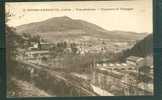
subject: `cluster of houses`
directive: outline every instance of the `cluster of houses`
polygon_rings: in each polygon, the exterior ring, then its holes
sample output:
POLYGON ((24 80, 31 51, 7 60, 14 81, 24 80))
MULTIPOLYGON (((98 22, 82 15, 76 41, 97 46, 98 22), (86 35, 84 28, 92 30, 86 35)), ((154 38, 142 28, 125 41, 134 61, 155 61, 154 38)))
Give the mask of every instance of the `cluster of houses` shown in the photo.
MULTIPOLYGON (((69 40, 63 40, 66 42, 67 46, 65 50, 63 51, 66 53, 72 53, 72 48, 71 50, 70 44, 75 43, 76 45, 77 52, 76 53, 80 55, 84 55, 83 56, 87 54, 88 53, 106 53, 108 51, 116 53, 121 51, 121 47, 120 50, 117 49, 118 47, 115 48, 113 45, 119 46, 123 45, 121 46, 125 45, 124 47, 128 45, 128 42, 123 42, 122 44, 117 41, 117 42, 114 43, 116 44, 108 43, 107 45, 107 42, 111 42, 113 41, 103 40, 102 39, 97 42, 98 43, 99 41, 99 44, 93 45, 94 44, 90 42, 92 41, 87 42, 87 41, 84 40, 86 39, 82 39, 78 41, 73 42, 75 41, 69 40)), ((51 59, 50 56, 51 55, 49 49, 49 48, 53 46, 54 44, 49 43, 40 41, 39 43, 32 43, 31 42, 32 46, 27 48, 28 49, 24 51, 26 52, 24 53, 22 58, 27 60, 28 61, 34 62, 37 63, 44 63, 47 59, 51 59)), ((61 41, 56 41, 55 45, 60 42, 61 41)))
MULTIPOLYGON (((24 52, 22 55, 21 59, 23 59, 27 61, 40 64, 45 62, 46 60, 51 59, 50 56, 51 58, 51 54, 49 49, 55 44, 51 44, 46 42, 40 42, 38 43, 32 43, 32 46, 28 48, 24 52)), ((80 55, 86 55, 88 53, 95 53, 106 52, 106 48, 99 46, 88 46, 91 45, 86 42, 81 43, 79 42, 74 43, 76 44, 77 53, 76 51, 76 53, 80 55)), ((72 53, 72 51, 70 45, 68 45, 72 42, 67 42, 67 46, 64 50, 64 53, 72 53)))
POLYGON ((49 49, 52 45, 48 43, 42 42, 38 43, 31 43, 34 45, 24 50, 24 52, 19 52, 21 53, 19 57, 20 58, 22 58, 19 60, 27 61, 27 62, 40 64, 47 63, 49 58, 50 58, 50 54, 49 49))
POLYGON ((153 69, 152 65, 147 67, 150 67, 150 71, 146 74, 146 73, 140 72, 140 68, 145 67, 146 62, 145 60, 147 59, 140 57, 139 57, 132 56, 128 57, 125 63, 114 63, 96 64, 96 69, 93 73, 92 78, 91 76, 93 87, 99 88, 101 90, 105 93, 112 93, 112 95, 152 95, 153 93, 153 77, 150 77, 153 75, 148 75, 152 73, 153 69), (146 82, 139 80, 141 73, 142 73, 143 76, 141 76, 146 78, 150 81, 148 82, 146 82), (108 92, 105 92, 106 91, 108 92))

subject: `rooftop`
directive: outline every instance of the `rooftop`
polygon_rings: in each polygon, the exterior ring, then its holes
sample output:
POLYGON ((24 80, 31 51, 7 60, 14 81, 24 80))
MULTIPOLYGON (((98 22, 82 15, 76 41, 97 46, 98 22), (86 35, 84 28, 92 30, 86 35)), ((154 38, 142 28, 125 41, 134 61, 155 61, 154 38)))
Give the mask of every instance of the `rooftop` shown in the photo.
POLYGON ((129 56, 127 59, 127 60, 136 62, 137 61, 141 60, 142 58, 141 57, 129 56))

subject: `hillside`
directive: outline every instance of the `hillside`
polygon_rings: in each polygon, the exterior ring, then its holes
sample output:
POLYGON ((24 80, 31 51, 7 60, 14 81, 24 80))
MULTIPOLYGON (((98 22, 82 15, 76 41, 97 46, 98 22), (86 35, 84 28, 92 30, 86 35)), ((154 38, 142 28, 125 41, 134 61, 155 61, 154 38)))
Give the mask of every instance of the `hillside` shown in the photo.
POLYGON ((123 57, 122 55, 121 60, 125 60, 128 56, 135 56, 142 57, 151 56, 152 58, 153 54, 153 34, 150 34, 143 39, 135 44, 132 48, 127 50, 123 52, 123 57))
POLYGON ((49 41, 53 41, 56 39, 71 39, 75 38, 75 39, 79 38, 79 39, 85 36, 93 38, 93 37, 98 38, 114 39, 121 40, 127 40, 125 39, 132 40, 137 40, 142 38, 147 34, 142 33, 140 34, 132 32, 116 31, 109 31, 102 28, 94 24, 90 23, 86 21, 75 19, 70 18, 66 16, 61 16, 63 17, 56 17, 48 19, 43 21, 37 22, 32 23, 23 25, 16 27, 16 29, 17 33, 21 34, 24 33, 28 33, 32 35, 39 35, 49 40, 49 41))
POLYGON ((132 55, 134 56, 145 57, 149 55, 152 55, 153 53, 153 34, 150 34, 142 40, 135 44, 133 48, 128 52, 130 53, 127 52, 129 56, 132 55))

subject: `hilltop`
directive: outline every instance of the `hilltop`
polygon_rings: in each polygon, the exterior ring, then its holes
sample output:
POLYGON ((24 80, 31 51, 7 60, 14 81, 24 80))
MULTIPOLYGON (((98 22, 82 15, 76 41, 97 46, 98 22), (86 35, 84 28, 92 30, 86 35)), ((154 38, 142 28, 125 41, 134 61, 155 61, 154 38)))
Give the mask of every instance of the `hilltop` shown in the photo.
POLYGON ((119 40, 138 40, 142 38, 147 35, 144 33, 137 33, 133 32, 117 31, 109 31, 105 29, 101 28, 101 27, 89 22, 83 20, 77 19, 73 19, 69 17, 65 16, 61 16, 63 17, 54 17, 43 21, 31 23, 23 25, 16 27, 16 29, 17 33, 21 34, 24 33, 28 33, 32 35, 39 35, 44 38, 45 38, 50 41, 54 41, 60 39, 64 40, 65 38, 68 39, 79 39, 85 36, 87 37, 94 38, 114 39, 119 40))

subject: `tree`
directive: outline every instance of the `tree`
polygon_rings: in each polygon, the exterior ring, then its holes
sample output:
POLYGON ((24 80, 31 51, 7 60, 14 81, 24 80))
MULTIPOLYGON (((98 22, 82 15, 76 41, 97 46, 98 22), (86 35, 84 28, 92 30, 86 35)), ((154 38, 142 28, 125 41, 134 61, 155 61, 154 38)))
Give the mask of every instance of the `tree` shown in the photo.
POLYGON ((75 54, 77 53, 77 47, 75 43, 73 43, 69 46, 71 46, 72 53, 75 54))
MULTIPOLYGON (((17 53, 17 47, 19 46, 18 43, 22 43, 19 41, 21 41, 21 37, 17 35, 14 28, 10 27, 7 24, 6 27, 6 31, 5 29, 6 33, 5 31, 6 35, 6 56, 7 72, 7 94, 11 96, 13 95, 14 94, 13 93, 17 93, 18 90, 16 86, 14 81, 11 80, 12 76, 16 74, 17 68, 18 63, 15 60, 17 53)), ((6 22, 8 22, 10 17, 13 15, 9 12, 6 12, 6 22)), ((15 96, 17 94, 14 95, 15 96)))
MULTIPOLYGON (((6 26, 6 31, 5 29, 6 33, 5 31, 6 35, 6 59, 8 63, 8 65, 11 61, 12 60, 16 57, 17 49, 16 48, 18 47, 17 42, 17 40, 21 39, 20 38, 16 33, 14 30, 14 28, 10 27, 7 25, 6 26)), ((8 19, 13 15, 9 12, 6 12, 6 21, 10 20, 8 19)))

